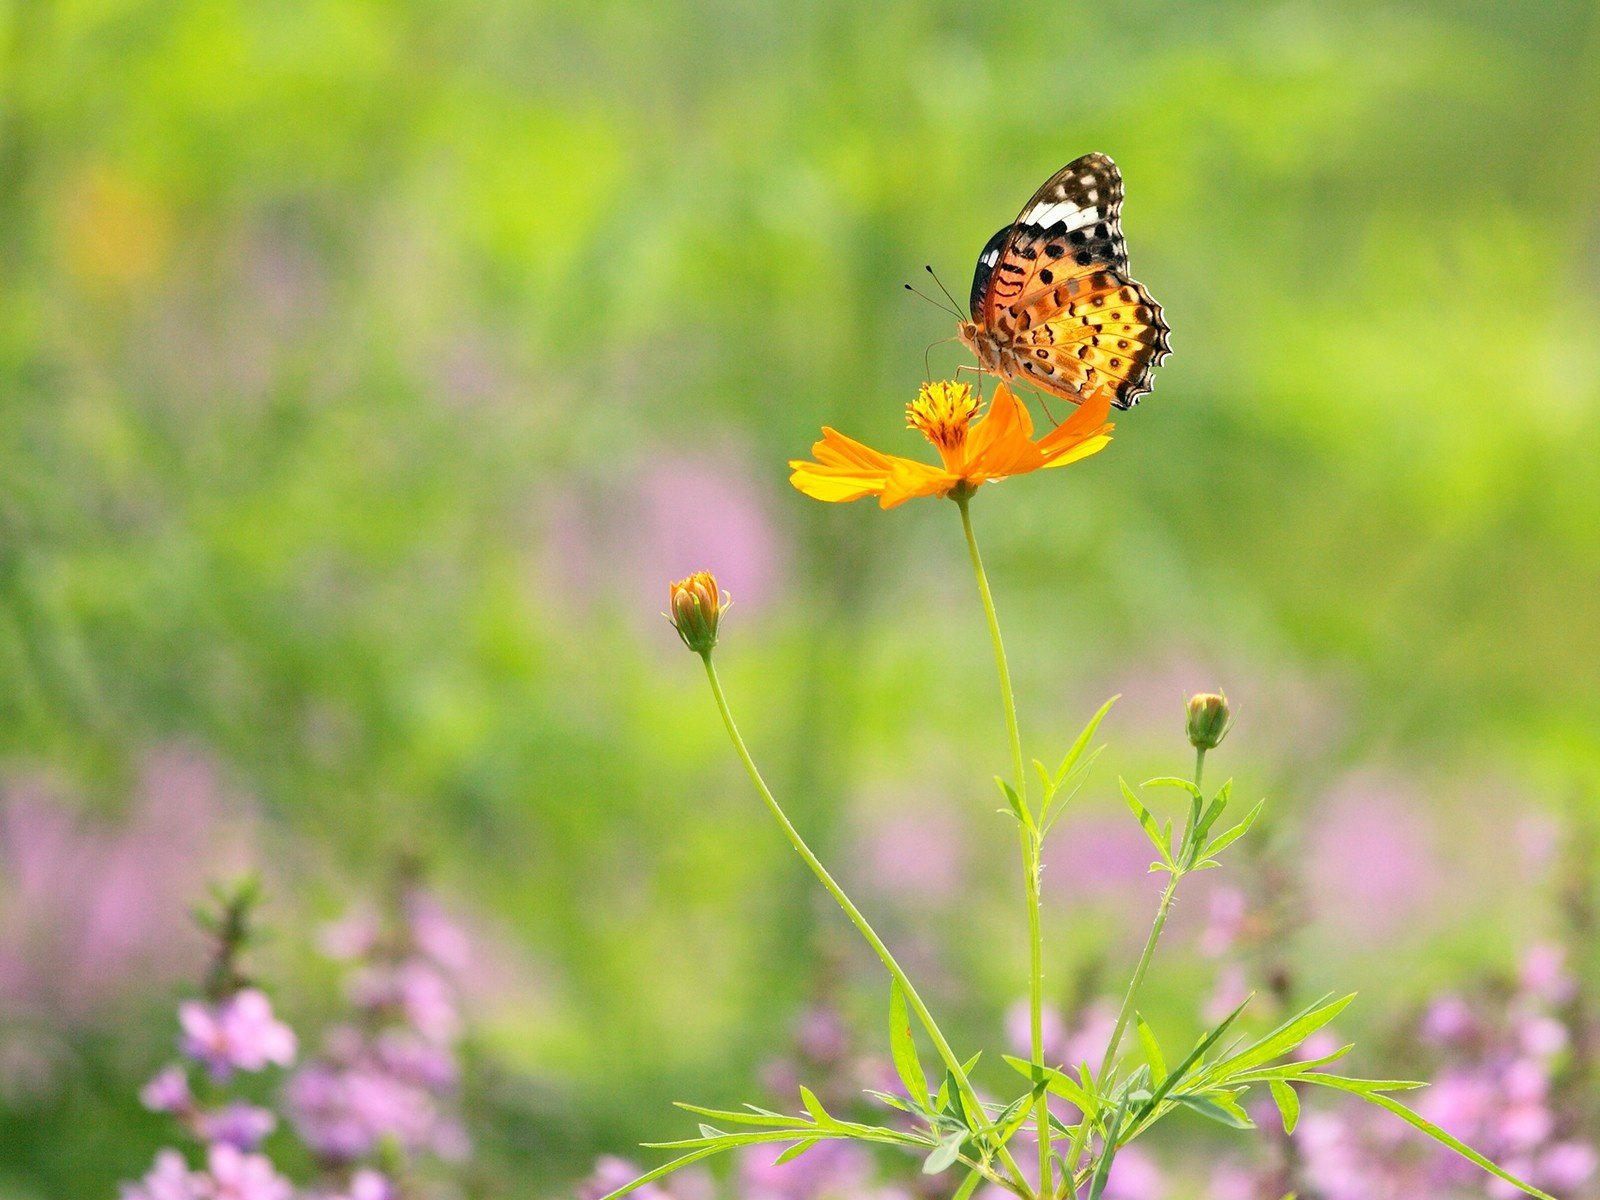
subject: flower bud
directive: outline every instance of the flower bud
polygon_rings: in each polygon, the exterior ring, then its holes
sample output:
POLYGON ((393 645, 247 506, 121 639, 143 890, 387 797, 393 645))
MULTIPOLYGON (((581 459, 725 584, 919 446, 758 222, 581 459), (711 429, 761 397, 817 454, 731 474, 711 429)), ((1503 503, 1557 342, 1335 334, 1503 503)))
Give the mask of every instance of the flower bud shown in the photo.
POLYGON ((716 644, 718 623, 725 600, 712 573, 701 571, 674 583, 670 586, 668 619, 673 625, 686 647, 698 654, 708 654, 716 644))
POLYGON ((1200 750, 1210 750, 1216 748, 1226 736, 1232 724, 1231 710, 1226 695, 1220 692, 1213 693, 1200 693, 1193 696, 1187 701, 1186 710, 1187 715, 1186 732, 1191 745, 1200 750))

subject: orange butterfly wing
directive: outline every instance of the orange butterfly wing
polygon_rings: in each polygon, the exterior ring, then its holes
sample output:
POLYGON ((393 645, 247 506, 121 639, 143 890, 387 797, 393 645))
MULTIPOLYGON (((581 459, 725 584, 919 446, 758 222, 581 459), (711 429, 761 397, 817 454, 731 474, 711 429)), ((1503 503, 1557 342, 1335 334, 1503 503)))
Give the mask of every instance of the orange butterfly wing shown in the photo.
POLYGON ((1127 409, 1150 390, 1154 367, 1169 354, 1168 328, 1156 303, 1143 286, 1129 277, 1127 255, 1120 223, 1123 182, 1113 160, 1102 154, 1089 154, 1063 167, 1035 193, 1013 224, 995 234, 979 257, 970 302, 974 321, 997 349, 996 372, 1007 378, 1024 378, 1046 391, 1077 403, 1100 386, 1110 388, 1115 406, 1127 409))

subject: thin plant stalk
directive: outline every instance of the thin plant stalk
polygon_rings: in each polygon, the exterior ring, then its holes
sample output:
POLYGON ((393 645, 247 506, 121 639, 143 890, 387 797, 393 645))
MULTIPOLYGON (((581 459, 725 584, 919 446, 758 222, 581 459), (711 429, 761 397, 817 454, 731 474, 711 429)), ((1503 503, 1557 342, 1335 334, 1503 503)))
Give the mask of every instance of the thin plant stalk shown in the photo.
MULTIPOLYGON (((763 801, 796 852, 838 904, 904 992, 908 1007, 915 1013, 952 1076, 975 1112, 983 1112, 982 1103, 960 1062, 908 975, 859 909, 829 873, 784 812, 764 780, 734 721, 710 653, 701 654, 711 690, 734 748, 763 801)), ((1036 1200, 1008 1146, 1000 1145, 996 1153, 1012 1179, 1002 1182, 1022 1196, 1036 1200)))
MULTIPOLYGON (((957 495, 965 538, 993 646, 1013 764, 1015 786, 1023 808, 1027 812, 1027 779, 1013 688, 996 609, 969 512, 969 497, 957 495)), ((1031 1056, 1036 1078, 1041 1077, 1044 1065, 1043 1038, 1043 977, 1040 884, 1040 839, 1037 833, 1019 822, 1019 835, 1026 895, 1030 943, 1029 1008, 1031 1056)), ((1036 1107, 1041 1197, 1052 1195, 1051 1129, 1047 1093, 1042 1093, 1036 1107)))

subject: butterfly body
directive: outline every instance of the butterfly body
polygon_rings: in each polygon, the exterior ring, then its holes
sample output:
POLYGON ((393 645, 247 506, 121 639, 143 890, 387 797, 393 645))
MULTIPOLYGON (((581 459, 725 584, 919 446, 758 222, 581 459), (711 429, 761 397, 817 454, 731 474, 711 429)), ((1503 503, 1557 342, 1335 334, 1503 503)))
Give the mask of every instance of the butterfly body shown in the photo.
POLYGON ((959 323, 959 337, 974 352, 982 369, 1007 380, 1022 380, 1077 404, 1097 389, 1108 389, 1117 408, 1128 408, 1150 389, 1153 370, 1169 353, 1168 330, 1159 307, 1143 286, 1130 278, 1120 220, 1123 180, 1110 157, 1091 153, 1068 164, 1041 187, 1012 224, 997 231, 980 254, 971 289, 971 320, 959 323))

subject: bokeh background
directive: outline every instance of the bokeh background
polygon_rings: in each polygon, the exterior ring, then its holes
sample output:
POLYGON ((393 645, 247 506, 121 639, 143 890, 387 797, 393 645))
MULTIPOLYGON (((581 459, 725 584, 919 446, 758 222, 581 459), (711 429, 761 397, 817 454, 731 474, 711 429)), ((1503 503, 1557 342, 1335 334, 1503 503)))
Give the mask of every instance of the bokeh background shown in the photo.
MULTIPOLYGON (((989 651, 949 505, 815 505, 791 491, 785 467, 827 423, 908 454, 902 412, 952 320, 900 290, 928 262, 963 296, 976 250, 1061 163, 1094 148, 1123 166, 1134 271, 1168 309, 1176 352, 1107 454, 1053 477, 986 489, 976 504, 1034 751, 1056 757, 1095 706, 1124 695, 1104 728, 1111 747, 1055 846, 1048 885, 1052 1002, 1068 1009, 1116 983, 1150 918, 1154 887, 1114 779, 1183 770, 1187 690, 1222 686, 1240 709, 1238 730, 1214 759, 1248 797, 1270 796, 1263 847, 1239 861, 1285 863, 1307 918, 1285 953, 1310 994, 1361 987, 1344 1029, 1376 1039, 1357 1065, 1372 1074, 1405 1057, 1399 1015, 1441 990, 1512 968, 1527 945, 1563 936, 1562 894, 1592 863, 1567 851, 1600 783, 1600 14, 1589 0, 1122 4, 9 0, 0 4, 0 1195, 17 1200, 114 1195, 115 1181, 144 1172, 164 1131, 137 1086, 171 1053, 173 1000, 194 988, 205 945, 186 915, 208 880, 251 868, 263 875, 271 936, 258 952, 280 1010, 310 1027, 337 1000, 314 927, 379 889, 396 853, 416 851, 481 950, 471 990, 477 1195, 566 1195, 597 1154, 689 1128, 666 1105, 763 1097, 764 1069, 811 1005, 828 1003, 871 1049, 882 1025, 881 979, 776 835, 732 759, 696 665, 660 618, 668 578, 709 567, 736 597, 721 649, 725 680, 754 750, 798 821, 904 949, 963 1046, 997 1042, 1024 984, 1012 834, 990 779, 1006 768, 989 651)), ((1191 1037, 1216 966, 1200 951, 1204 896, 1180 915, 1149 1010, 1191 1037)), ((1157 1147, 1203 1176, 1211 1149, 1182 1137, 1157 1147)))

